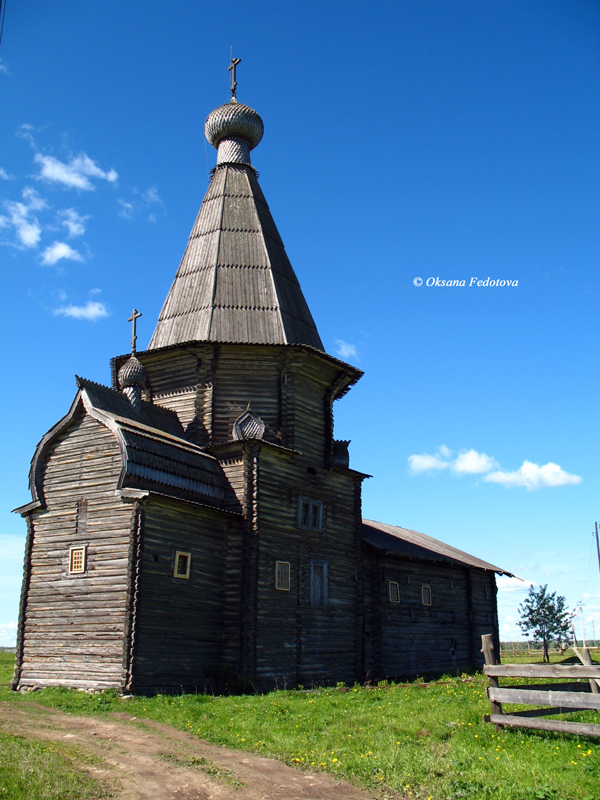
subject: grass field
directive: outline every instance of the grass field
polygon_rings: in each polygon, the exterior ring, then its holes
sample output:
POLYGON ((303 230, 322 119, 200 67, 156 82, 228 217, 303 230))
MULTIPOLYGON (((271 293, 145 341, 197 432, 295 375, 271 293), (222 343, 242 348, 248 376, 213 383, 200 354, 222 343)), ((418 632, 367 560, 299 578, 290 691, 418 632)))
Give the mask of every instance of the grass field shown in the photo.
MULTIPOLYGON (((161 696, 123 700, 111 691, 94 695, 60 689, 48 689, 27 695, 17 695, 6 688, 12 672, 12 654, 0 654, 1 679, 0 699, 20 703, 33 701, 72 712, 97 715, 126 709, 134 716, 164 722, 211 742, 275 757, 301 768, 321 769, 365 787, 378 789, 382 797, 410 797, 443 800, 454 798, 484 798, 526 800, 600 800, 600 742, 596 739, 539 732, 512 730, 496 731, 492 725, 483 723, 483 715, 490 710, 484 692, 487 682, 481 675, 446 678, 436 682, 389 685, 327 688, 306 692, 290 690, 261 695, 215 697, 203 695, 161 696)), ((596 712, 580 712, 571 718, 598 723, 596 712)))

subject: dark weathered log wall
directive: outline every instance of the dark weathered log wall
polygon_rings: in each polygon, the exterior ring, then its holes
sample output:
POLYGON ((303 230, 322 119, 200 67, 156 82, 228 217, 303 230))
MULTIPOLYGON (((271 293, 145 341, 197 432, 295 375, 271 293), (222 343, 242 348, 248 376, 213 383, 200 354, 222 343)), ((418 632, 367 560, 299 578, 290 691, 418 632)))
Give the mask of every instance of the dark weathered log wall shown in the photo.
POLYGON ((223 636, 229 636, 229 652, 235 651, 235 636, 239 637, 239 614, 234 585, 239 582, 240 563, 235 554, 235 541, 227 545, 230 531, 239 538, 240 520, 209 509, 164 498, 153 497, 144 507, 143 550, 140 583, 140 596, 136 619, 137 643, 134 655, 133 677, 135 689, 141 690, 198 686, 201 691, 207 670, 218 667, 223 661, 223 636), (173 578, 175 550, 191 553, 190 579, 173 578))
POLYGON ((365 669, 374 679, 397 677, 480 667, 484 660, 475 645, 483 633, 497 633, 496 599, 494 574, 483 570, 421 559, 380 554, 371 547, 365 546, 365 599, 367 611, 365 630, 365 669), (389 581, 399 583, 400 603, 390 602, 389 595, 389 581), (431 587, 432 606, 422 605, 421 592, 423 584, 431 587))
MULTIPOLYGON (((197 387, 199 380, 199 371, 201 367, 201 348, 182 348, 143 355, 143 362, 146 367, 148 375, 148 381, 147 386, 152 402, 175 411, 178 415, 185 430, 193 421, 196 415, 197 387)), ((118 361, 117 370, 120 364, 118 361)))
POLYGON ((25 613, 20 686, 64 685, 87 688, 120 687, 123 680, 123 641, 126 619, 127 567, 132 509, 114 495, 121 468, 121 457, 113 434, 91 417, 82 414, 60 434, 49 449, 43 470, 46 509, 34 512, 32 517, 33 535, 29 588, 25 613), (85 574, 69 575, 69 547, 87 545, 87 568, 85 574), (77 502, 87 500, 87 520, 77 525, 77 502))
POLYGON ((252 411, 262 419, 266 427, 264 438, 269 441, 277 442, 277 434, 280 428, 279 399, 280 369, 279 364, 281 353, 277 348, 251 347, 238 348, 221 346, 214 368, 214 385, 212 442, 230 441, 233 437, 233 423, 246 410, 249 403, 252 411))
POLYGON ((353 682, 357 677, 357 653, 362 645, 356 623, 360 597, 359 576, 361 552, 359 545, 356 502, 359 497, 356 474, 342 469, 327 471, 321 466, 314 475, 307 473, 307 466, 317 463, 297 455, 287 456, 264 446, 259 453, 257 598, 255 671, 258 684, 263 687, 300 683, 305 685, 335 681, 353 682), (322 531, 309 531, 297 527, 298 500, 301 495, 325 503, 322 531), (328 570, 326 607, 311 606, 310 571, 312 559, 326 562, 328 570), (275 590, 275 564, 277 560, 290 562, 290 592, 275 590))
MULTIPOLYGON (((234 420, 251 404, 252 411, 259 415, 267 425, 264 437, 267 441, 278 442, 289 448, 296 448, 319 458, 326 458, 331 436, 328 397, 332 386, 340 376, 345 386, 350 378, 336 363, 313 352, 297 348, 203 343, 138 354, 148 373, 148 392, 154 402, 177 412, 189 438, 203 446, 231 440, 234 420)), ((113 365, 114 376, 126 358, 120 356, 113 365)))

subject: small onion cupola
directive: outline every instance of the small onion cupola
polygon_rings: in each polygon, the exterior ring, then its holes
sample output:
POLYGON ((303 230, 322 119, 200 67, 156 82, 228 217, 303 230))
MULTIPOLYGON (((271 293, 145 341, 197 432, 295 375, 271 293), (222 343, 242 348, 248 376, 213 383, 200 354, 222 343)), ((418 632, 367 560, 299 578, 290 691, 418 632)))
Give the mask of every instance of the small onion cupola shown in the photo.
POLYGON ((232 434, 234 440, 258 439, 262 439, 265 431, 265 424, 261 418, 250 410, 250 402, 246 411, 234 421, 232 434))
POLYGON ((139 412, 141 408, 142 392, 146 388, 147 378, 147 371, 143 365, 136 356, 136 321, 142 315, 134 308, 131 319, 127 320, 133 323, 132 347, 132 354, 128 361, 123 364, 118 373, 118 385, 122 392, 128 399, 135 410, 139 412))
POLYGON ((239 103, 236 97, 237 84, 236 79, 236 68, 241 59, 232 59, 230 68, 232 72, 231 99, 228 103, 218 107, 210 113, 205 122, 205 135, 210 144, 218 150, 217 165, 229 163, 251 164, 250 151, 256 147, 262 139, 264 131, 263 121, 257 112, 248 106, 239 103))

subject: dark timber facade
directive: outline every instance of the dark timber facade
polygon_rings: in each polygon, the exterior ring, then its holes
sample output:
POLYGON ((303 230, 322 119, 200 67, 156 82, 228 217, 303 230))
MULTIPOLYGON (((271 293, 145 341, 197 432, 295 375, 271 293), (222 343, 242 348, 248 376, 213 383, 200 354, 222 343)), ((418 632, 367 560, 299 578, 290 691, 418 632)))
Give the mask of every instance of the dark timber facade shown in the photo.
POLYGON ((29 476, 33 501, 17 510, 27 519, 28 531, 13 688, 55 685, 145 691, 206 686, 217 674, 238 674, 258 688, 383 678, 480 666, 479 640, 482 633, 498 634, 495 574, 503 570, 419 533, 361 519, 361 482, 367 476, 349 467, 348 443, 333 440, 333 406, 363 374, 326 353, 250 162, 250 152, 263 135, 260 116, 234 99, 210 114, 204 129, 219 153, 215 171, 148 350, 112 359, 112 387, 77 378, 77 393, 69 412, 39 443, 29 476))

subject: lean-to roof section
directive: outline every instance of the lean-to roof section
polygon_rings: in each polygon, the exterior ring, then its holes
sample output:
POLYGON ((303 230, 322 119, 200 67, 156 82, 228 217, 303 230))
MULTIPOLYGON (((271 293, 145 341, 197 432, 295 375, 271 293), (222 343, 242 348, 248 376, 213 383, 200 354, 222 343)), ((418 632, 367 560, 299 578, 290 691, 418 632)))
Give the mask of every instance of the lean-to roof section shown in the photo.
POLYGON ((251 166, 227 164, 217 167, 195 223, 183 258, 162 310, 148 350, 191 341, 204 341, 267 344, 306 344, 323 351, 323 346, 311 314, 253 170, 251 166))
POLYGON ((491 571, 512 577, 512 573, 435 539, 420 532, 370 520, 362 519, 362 536, 363 540, 377 549, 386 553, 456 562, 469 566, 491 571))

